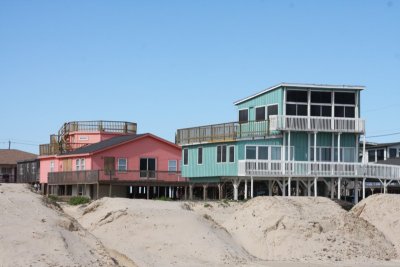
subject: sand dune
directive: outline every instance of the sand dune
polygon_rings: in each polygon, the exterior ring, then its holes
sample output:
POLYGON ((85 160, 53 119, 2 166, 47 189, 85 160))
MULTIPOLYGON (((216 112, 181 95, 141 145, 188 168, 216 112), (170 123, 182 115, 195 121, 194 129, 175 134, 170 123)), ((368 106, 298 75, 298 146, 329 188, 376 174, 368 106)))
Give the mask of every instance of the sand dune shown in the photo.
POLYGON ((33 193, 24 185, 8 184, 0 184, 0 266, 102 266, 114 266, 114 263, 99 241, 90 234, 79 227, 79 225, 62 213, 47 207, 43 204, 41 196, 33 193))
POLYGON ((174 202, 105 198, 86 205, 74 207, 62 203, 63 213, 43 205, 42 197, 31 192, 23 185, 4 185, 0 186, 0 266, 205 266, 262 266, 277 267, 384 266, 389 267, 400 266, 398 249, 400 241, 398 226, 399 216, 399 196, 374 196, 357 205, 352 211, 346 212, 333 202, 325 198, 314 198, 262 197, 243 202, 174 202))

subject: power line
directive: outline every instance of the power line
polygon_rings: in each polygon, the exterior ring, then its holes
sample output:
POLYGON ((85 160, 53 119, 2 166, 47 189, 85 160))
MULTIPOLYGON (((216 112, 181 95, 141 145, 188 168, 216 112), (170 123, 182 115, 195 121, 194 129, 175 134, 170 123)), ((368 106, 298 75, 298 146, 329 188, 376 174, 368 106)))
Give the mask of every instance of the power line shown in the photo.
POLYGON ((392 133, 385 134, 370 136, 366 136, 366 138, 372 138, 383 137, 388 136, 399 135, 400 133, 400 132, 396 132, 392 133))

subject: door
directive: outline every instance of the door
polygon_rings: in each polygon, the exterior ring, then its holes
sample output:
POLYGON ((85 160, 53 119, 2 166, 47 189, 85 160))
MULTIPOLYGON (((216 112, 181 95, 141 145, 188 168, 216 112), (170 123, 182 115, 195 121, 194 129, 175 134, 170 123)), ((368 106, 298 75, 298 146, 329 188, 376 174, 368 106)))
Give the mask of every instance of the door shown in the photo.
POLYGON ((155 178, 156 170, 156 159, 154 158, 141 158, 140 161, 140 177, 143 178, 147 177, 148 178, 155 178))
POLYGON ((115 157, 105 157, 104 160, 104 171, 106 175, 113 175, 115 172, 115 157))
POLYGON ((63 171, 72 171, 72 160, 70 159, 67 159, 63 160, 63 171))

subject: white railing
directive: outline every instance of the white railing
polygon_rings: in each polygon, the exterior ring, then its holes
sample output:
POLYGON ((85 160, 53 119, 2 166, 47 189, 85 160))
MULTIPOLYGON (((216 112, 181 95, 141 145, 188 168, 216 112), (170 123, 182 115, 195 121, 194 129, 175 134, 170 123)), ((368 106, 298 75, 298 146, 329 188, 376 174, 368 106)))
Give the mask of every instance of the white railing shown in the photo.
POLYGON ((278 115, 270 116, 270 128, 272 131, 277 130, 281 130, 288 131, 286 130, 301 131, 337 132, 350 133, 365 133, 365 121, 361 119, 357 118, 342 118, 301 116, 292 116, 278 115))
POLYGON ((238 160, 238 176, 275 177, 289 176, 298 177, 335 177, 358 178, 368 178, 389 179, 400 180, 400 166, 377 164, 349 163, 343 162, 320 162, 298 161, 278 161, 256 160, 238 160))

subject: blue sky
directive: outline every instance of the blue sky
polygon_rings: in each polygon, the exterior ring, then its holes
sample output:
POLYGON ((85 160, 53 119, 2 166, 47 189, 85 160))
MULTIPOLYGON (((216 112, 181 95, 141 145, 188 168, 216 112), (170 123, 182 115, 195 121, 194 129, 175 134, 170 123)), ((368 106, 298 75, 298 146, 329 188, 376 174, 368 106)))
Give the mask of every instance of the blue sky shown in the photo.
MULTIPOLYGON (((56 132, 63 122, 77 120, 124 120, 138 122, 138 132, 151 132, 172 141, 177 128, 232 121, 238 117, 232 102, 281 82, 366 85, 367 89, 362 94, 362 116, 367 122, 367 136, 400 132, 399 114, 400 76, 400 1, 199 1, 31 1, 1 0, 0 5, 0 91, 1 107, 0 148, 7 148, 9 139, 15 142, 11 147, 38 153, 38 144, 48 142, 49 135, 56 132)), ((400 140, 400 135, 370 139, 370 141, 387 141, 400 140)))

